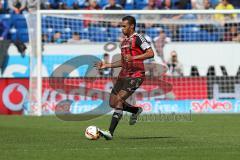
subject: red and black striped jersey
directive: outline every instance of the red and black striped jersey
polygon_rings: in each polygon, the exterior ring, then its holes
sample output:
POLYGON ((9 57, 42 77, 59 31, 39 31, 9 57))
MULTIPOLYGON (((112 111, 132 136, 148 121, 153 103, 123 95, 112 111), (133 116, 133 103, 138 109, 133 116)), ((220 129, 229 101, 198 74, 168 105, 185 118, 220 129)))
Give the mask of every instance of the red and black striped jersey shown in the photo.
POLYGON ((121 55, 122 65, 122 69, 119 75, 119 77, 130 77, 134 78, 139 77, 144 77, 145 75, 144 63, 142 62, 145 60, 134 60, 130 62, 126 62, 124 59, 124 56, 128 54, 129 54, 134 57, 134 56, 144 54, 147 49, 151 48, 151 46, 147 40, 145 39, 143 35, 136 33, 135 33, 129 37, 126 37, 122 42, 120 48, 121 46, 121 55))

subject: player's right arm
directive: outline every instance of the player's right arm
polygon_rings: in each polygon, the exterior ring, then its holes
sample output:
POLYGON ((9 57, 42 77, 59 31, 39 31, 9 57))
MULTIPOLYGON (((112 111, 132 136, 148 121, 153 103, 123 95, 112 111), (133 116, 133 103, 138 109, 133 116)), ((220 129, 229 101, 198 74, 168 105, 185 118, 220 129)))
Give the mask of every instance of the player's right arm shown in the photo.
POLYGON ((110 68, 115 68, 123 66, 122 65, 122 63, 120 59, 119 61, 118 61, 111 63, 97 62, 95 65, 95 67, 99 69, 110 68))

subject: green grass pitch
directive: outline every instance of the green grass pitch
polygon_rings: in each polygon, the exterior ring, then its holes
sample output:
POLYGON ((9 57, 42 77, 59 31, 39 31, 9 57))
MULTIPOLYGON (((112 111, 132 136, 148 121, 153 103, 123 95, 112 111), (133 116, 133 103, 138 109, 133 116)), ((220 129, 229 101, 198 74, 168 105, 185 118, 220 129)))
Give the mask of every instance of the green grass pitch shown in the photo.
POLYGON ((40 160, 68 160, 72 159, 85 160, 113 160, 117 159, 122 160, 149 160, 153 159, 160 160, 196 160, 200 159, 223 160, 240 160, 240 115, 192 115, 192 121, 183 121, 167 122, 165 121, 139 122, 134 126, 129 126, 127 120, 122 121, 116 130, 114 140, 108 141, 102 138, 96 141, 87 140, 84 136, 84 131, 87 126, 91 125, 95 125, 101 128, 107 128, 110 120, 110 116, 101 117, 90 121, 78 122, 70 122, 62 121, 54 117, 33 117, 11 116, 0 116, 0 160, 22 160, 26 159, 33 160, 35 159, 40 160))

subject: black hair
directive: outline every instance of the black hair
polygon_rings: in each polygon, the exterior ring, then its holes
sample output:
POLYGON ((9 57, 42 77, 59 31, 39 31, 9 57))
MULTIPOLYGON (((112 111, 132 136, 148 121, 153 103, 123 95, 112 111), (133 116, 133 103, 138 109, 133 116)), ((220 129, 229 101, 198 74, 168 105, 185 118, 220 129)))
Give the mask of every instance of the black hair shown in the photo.
POLYGON ((106 57, 110 55, 108 53, 103 53, 105 54, 102 56, 106 57))
POLYGON ((132 25, 133 23, 134 27, 134 31, 135 30, 136 24, 136 19, 132 16, 126 16, 122 18, 122 22, 123 21, 127 20, 130 25, 132 25))
POLYGON ((78 35, 79 37, 79 33, 77 32, 73 32, 72 35, 78 35))

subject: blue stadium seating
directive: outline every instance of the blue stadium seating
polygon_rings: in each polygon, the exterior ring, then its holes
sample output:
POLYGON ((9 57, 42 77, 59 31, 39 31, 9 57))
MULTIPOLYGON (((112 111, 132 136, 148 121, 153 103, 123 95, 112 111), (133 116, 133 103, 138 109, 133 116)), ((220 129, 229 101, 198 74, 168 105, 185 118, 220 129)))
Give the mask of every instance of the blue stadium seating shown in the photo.
POLYGON ((219 2, 219 0, 210 0, 211 3, 214 8, 219 2))
POLYGON ((62 38, 66 40, 71 38, 72 36, 72 30, 69 28, 65 28, 60 31, 62 34, 61 33, 61 38, 62 38))
POLYGON ((75 0, 62 0, 64 1, 62 2, 66 4, 68 8, 72 8, 72 7, 75 1, 76 3, 76 0, 75 0))
POLYGON ((65 28, 65 23, 64 18, 56 17, 51 17, 49 16, 45 18, 47 27, 54 28, 56 31, 60 31, 64 26, 65 28))
POLYGON ((219 36, 218 32, 209 32, 205 30, 201 30, 198 26, 191 25, 193 26, 185 26, 179 29, 179 34, 181 35, 180 40, 181 41, 219 41, 220 39, 220 34, 219 36))
POLYGON ((171 32, 167 26, 163 26, 163 28, 162 26, 163 30, 165 33, 167 37, 172 38, 173 34, 172 36, 172 30, 171 32))
POLYGON ((145 31, 147 35, 151 37, 153 39, 158 36, 159 36, 159 34, 160 28, 147 28, 145 31))
POLYGON ((104 42, 108 41, 108 36, 107 29, 104 27, 90 27, 89 29, 90 35, 90 39, 91 41, 100 42, 104 42))
POLYGON ((179 29, 180 36, 181 34, 180 40, 185 41, 200 41, 201 39, 200 28, 196 26, 184 26, 179 29))
POLYGON ((84 27, 83 25, 83 21, 82 20, 78 20, 74 19, 69 22, 65 24, 70 26, 68 27, 71 27, 72 30, 76 32, 80 32, 84 27))
POLYGON ((138 9, 143 9, 146 5, 147 7, 148 0, 139 0, 135 1, 135 8, 138 9))
POLYGON ((121 34, 121 29, 119 28, 110 27, 109 29, 109 33, 110 41, 115 42, 117 41, 121 34))
POLYGON ((201 36, 201 41, 219 41, 220 40, 220 36, 216 33, 213 33, 205 31, 202 31, 200 32, 201 36))
POLYGON ((134 8, 134 0, 127 0, 125 4, 124 9, 129 10, 135 9, 134 8))
POLYGON ((106 5, 107 3, 108 5, 108 0, 100 0, 99 2, 99 6, 102 7, 106 5))
POLYGON ((85 29, 82 29, 76 33, 79 33, 81 38, 82 39, 89 39, 90 35, 89 30, 88 28, 83 28, 85 29))

